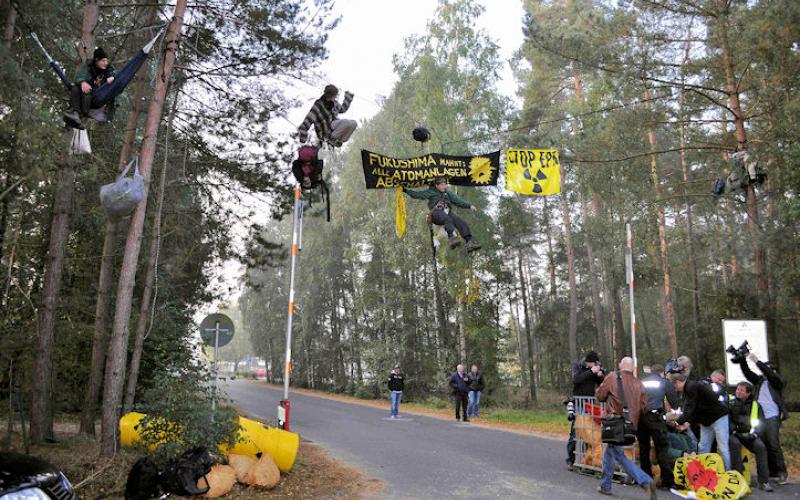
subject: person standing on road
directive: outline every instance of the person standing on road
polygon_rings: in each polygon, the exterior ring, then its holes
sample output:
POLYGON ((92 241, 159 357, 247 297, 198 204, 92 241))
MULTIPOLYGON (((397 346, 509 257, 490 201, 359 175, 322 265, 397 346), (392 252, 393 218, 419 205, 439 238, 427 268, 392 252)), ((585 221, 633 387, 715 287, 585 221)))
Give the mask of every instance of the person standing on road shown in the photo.
POLYGON ((404 376, 401 372, 401 367, 399 363, 394 366, 394 367, 388 378, 388 387, 390 391, 391 404, 390 417, 394 419, 399 418, 399 406, 401 401, 404 388, 404 376))
POLYGON ((670 456, 669 450, 670 446, 667 434, 667 429, 664 417, 665 413, 664 399, 669 402, 670 407, 674 408, 678 407, 678 396, 673 386, 661 374, 664 368, 659 365, 652 365, 651 374, 641 380, 647 396, 647 411, 642 415, 637 429, 640 448, 640 457, 641 467, 644 471, 652 476, 652 466, 650 458, 650 443, 651 437, 654 444, 657 458, 661 473, 661 487, 670 488, 674 486, 673 469, 674 461, 670 456))
MULTIPOLYGON (((735 397, 730 403, 730 424, 731 428, 730 449, 733 469, 743 473, 742 448, 746 448, 755 455, 757 470, 758 488, 767 492, 775 491, 769 482, 769 467, 767 447, 760 437, 763 427, 763 413, 758 403, 753 397, 753 386, 748 382, 743 381, 736 386, 735 397)), ((749 481, 749 477, 744 479, 749 481)))
MULTIPOLYGON (((594 397, 596 388, 603 380, 605 375, 601 367, 599 356, 595 351, 589 351, 585 356, 584 360, 577 362, 572 367, 572 376, 573 384, 572 397, 594 397)), ((572 470, 575 459, 575 420, 574 415, 571 419, 571 427, 567 447, 567 455, 566 462, 568 470, 572 470)))
POLYGON ((467 412, 469 385, 469 378, 465 372, 462 363, 457 366, 456 372, 450 377, 449 382, 455 401, 455 417, 457 421, 461 419, 461 410, 463 410, 463 422, 468 422, 469 420, 467 412))
POLYGON ((783 420, 787 419, 789 415, 782 393, 785 386, 785 380, 772 365, 759 360, 755 353, 750 352, 747 358, 739 364, 746 379, 753 384, 755 391, 755 398, 763 411, 765 420, 761 437, 767 448, 769 463, 770 477, 774 477, 779 485, 788 483, 788 474, 780 441, 780 430, 783 420), (754 363, 763 375, 759 375, 753 372, 748 365, 747 359, 754 363))
MULTIPOLYGON (((647 412, 648 403, 645 389, 641 382, 633 375, 634 363, 632 357, 623 357, 618 366, 619 371, 608 374, 596 391, 596 396, 599 401, 607 403, 606 414, 611 415, 624 416, 622 399, 624 395, 629 417, 634 429, 640 424, 642 415, 647 412)), ((651 500, 657 498, 654 480, 625 455, 624 447, 606 443, 606 448, 603 456, 601 477, 598 492, 605 495, 611 495, 611 485, 616 463, 620 464, 625 472, 649 493, 651 500)))
POLYGON ((481 394, 485 387, 484 379, 482 375, 478 370, 477 365, 473 364, 471 367, 471 371, 468 375, 469 381, 469 394, 467 410, 467 417, 478 417, 478 410, 481 394))

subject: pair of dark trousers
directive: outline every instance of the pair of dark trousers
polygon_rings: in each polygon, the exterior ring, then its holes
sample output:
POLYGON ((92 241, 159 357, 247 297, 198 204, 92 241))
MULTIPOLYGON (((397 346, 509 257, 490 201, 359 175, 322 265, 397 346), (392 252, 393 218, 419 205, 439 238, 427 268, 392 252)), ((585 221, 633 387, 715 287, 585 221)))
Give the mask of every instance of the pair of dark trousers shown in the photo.
POLYGON ((76 111, 83 116, 87 116, 91 107, 92 97, 92 92, 87 94, 83 93, 79 84, 77 85, 73 85, 70 90, 70 109, 76 111))
POLYGON ((575 435, 575 420, 571 420, 571 425, 569 437, 567 444, 567 457, 566 461, 568 465, 573 465, 575 461, 575 452, 576 448, 575 435))
POLYGON ((452 237, 455 230, 457 229, 461 237, 465 240, 471 239, 471 232, 466 222, 451 211, 448 215, 443 209, 434 209, 431 213, 431 219, 434 224, 444 227, 449 237, 452 237))
POLYGON ((462 412, 463 410, 463 419, 468 420, 467 410, 468 402, 468 393, 458 391, 454 393, 455 403, 455 416, 457 420, 461 418, 462 412))
POLYGON ((650 443, 651 437, 655 447, 657 460, 660 468, 662 485, 668 486, 672 486, 674 483, 673 471, 674 461, 668 454, 669 444, 667 436, 667 428, 661 412, 656 412, 650 411, 641 415, 638 424, 638 437, 640 449, 640 460, 641 468, 653 478, 650 456, 650 451, 651 447, 650 443))
POLYGON ((783 453, 780 442, 780 429, 782 424, 779 417, 773 417, 765 420, 762 432, 759 435, 766 446, 768 455, 768 460, 770 476, 777 476, 787 472, 786 466, 783 453))
MULTIPOLYGON (((757 470, 758 483, 761 484, 767 483, 769 479, 769 467, 767 447, 762 440, 757 435, 743 436, 740 439, 736 434, 732 434, 729 440, 729 444, 731 455, 732 468, 743 474, 744 470, 742 460, 742 447, 746 448, 755 455, 757 470)), ((747 477, 745 479, 749 482, 751 478, 747 477)))

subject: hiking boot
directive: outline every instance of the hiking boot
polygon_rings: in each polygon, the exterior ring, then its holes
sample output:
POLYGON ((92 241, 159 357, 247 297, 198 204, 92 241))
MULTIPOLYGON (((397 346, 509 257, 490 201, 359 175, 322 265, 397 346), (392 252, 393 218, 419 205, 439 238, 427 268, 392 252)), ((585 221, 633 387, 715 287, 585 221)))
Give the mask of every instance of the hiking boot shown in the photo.
POLYGON ((613 496, 613 494, 610 490, 606 490, 599 486, 597 488, 598 493, 609 496, 613 496))
POLYGON ((465 418, 461 421, 465 422, 469 422, 469 419, 467 418, 465 418))
POLYGON ((779 474, 778 479, 776 482, 780 485, 784 485, 788 483, 788 472, 784 472, 779 474))
POLYGON ((758 487, 759 487, 760 490, 767 492, 774 492, 774 487, 773 489, 772 485, 768 482, 764 483, 760 483, 758 487))
POLYGON ((462 244, 462 239, 458 236, 454 235, 449 237, 449 247, 452 249, 456 248, 462 244))
POLYGON ((63 118, 66 124, 71 127, 81 130, 85 129, 80 116, 78 112, 74 110, 68 110, 63 114, 63 118))
POLYGON ((476 241, 477 240, 471 239, 466 243, 466 250, 467 252, 471 252, 476 251, 482 248, 481 244, 476 241))

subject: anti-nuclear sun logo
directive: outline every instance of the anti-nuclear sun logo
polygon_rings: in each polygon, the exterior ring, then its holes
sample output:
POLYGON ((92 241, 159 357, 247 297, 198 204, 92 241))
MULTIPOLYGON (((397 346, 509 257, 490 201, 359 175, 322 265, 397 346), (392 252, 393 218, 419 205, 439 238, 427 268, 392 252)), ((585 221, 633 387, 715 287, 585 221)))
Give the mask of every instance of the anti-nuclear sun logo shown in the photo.
POLYGON ((489 158, 481 157, 473 157, 470 162, 470 167, 469 174, 472 181, 477 184, 488 184, 491 180, 493 168, 489 158))
POLYGON ((528 181, 533 183, 532 193, 542 193, 543 190, 539 182, 547 179, 547 176, 544 174, 539 166, 534 167, 528 166, 522 167, 523 171, 523 177, 528 181))

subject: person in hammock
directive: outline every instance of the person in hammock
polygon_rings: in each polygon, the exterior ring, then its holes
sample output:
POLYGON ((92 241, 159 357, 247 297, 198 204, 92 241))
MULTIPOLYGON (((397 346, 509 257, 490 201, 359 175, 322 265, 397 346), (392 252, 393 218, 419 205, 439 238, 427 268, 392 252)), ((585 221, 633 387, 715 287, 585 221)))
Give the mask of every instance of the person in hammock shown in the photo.
POLYGON ((112 66, 106 53, 101 47, 96 47, 92 59, 88 60, 82 65, 70 90, 70 107, 64 114, 64 121, 73 128, 84 129, 83 118, 89 115, 89 111, 92 106, 93 94, 101 85, 110 84, 114 81, 116 74, 114 67, 112 66))
POLYGON ((307 114, 303 122, 298 128, 298 138, 301 143, 307 142, 310 128, 313 124, 317 136, 321 144, 327 142, 335 147, 341 147, 350 137, 356 128, 357 124, 355 120, 339 119, 338 115, 346 112, 350 107, 353 97, 352 92, 346 91, 341 104, 336 101, 340 89, 330 83, 324 89, 323 95, 315 101, 312 107, 307 114))
POLYGON ((481 245, 472 236, 468 224, 451 210, 453 205, 475 211, 479 209, 447 189, 447 178, 440 177, 426 190, 416 190, 403 188, 403 192, 413 198, 427 201, 430 211, 429 222, 439 226, 443 226, 448 235, 450 249, 455 248, 461 245, 463 239, 466 243, 466 251, 471 252, 480 249, 481 245), (456 229, 460 235, 460 239, 455 233, 456 229))

